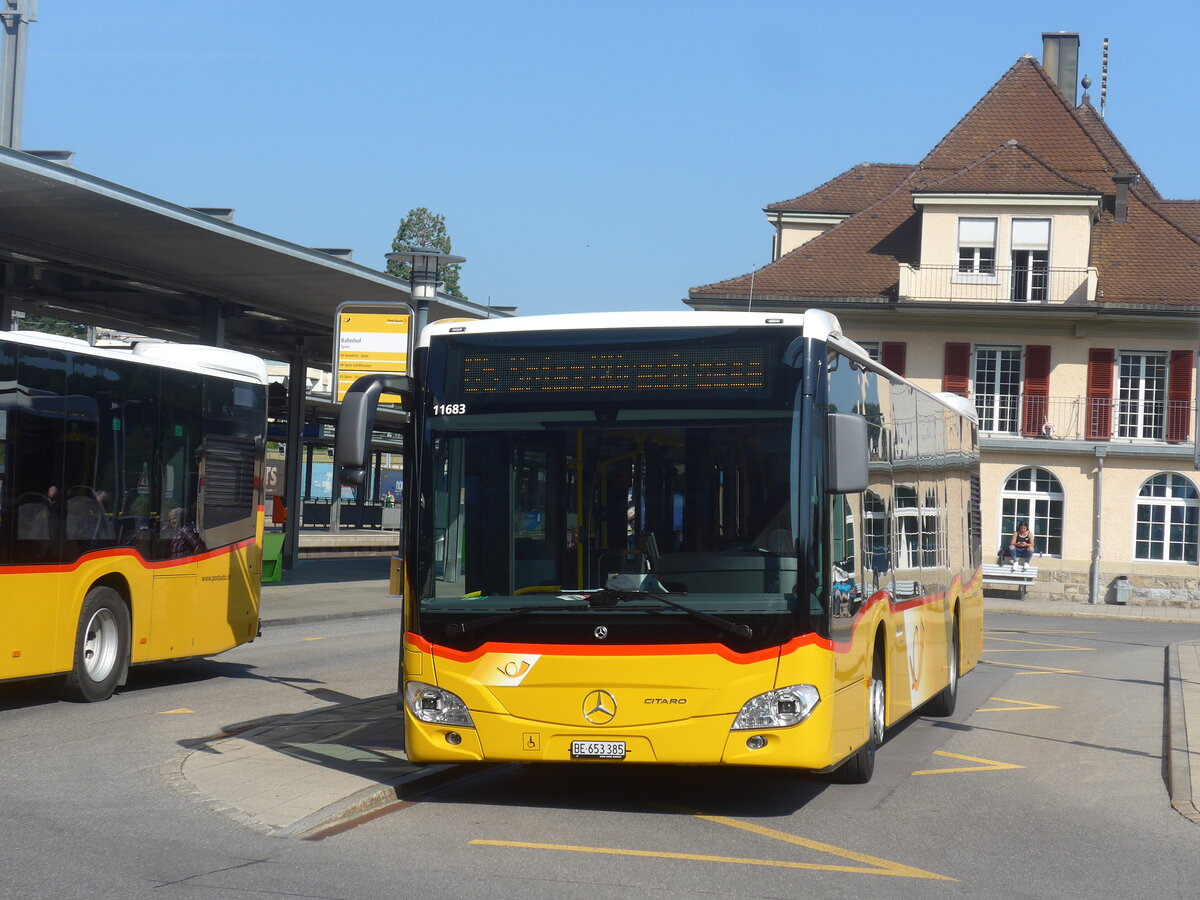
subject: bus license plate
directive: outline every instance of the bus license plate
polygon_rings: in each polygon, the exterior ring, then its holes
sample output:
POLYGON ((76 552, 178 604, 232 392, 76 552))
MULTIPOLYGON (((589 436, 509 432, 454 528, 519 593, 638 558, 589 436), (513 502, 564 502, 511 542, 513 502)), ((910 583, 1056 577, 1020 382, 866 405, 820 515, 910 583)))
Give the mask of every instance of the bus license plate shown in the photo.
POLYGON ((571 757, 576 758, 624 759, 626 755, 626 743, 622 741, 578 741, 571 742, 571 757))

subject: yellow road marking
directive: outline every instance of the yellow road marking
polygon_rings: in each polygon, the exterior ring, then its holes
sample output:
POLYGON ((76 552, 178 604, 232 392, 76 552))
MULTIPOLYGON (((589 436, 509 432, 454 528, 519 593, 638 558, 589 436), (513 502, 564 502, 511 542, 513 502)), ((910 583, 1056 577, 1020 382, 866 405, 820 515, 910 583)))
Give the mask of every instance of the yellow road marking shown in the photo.
POLYGON ((696 812, 690 812, 695 817, 718 824, 743 830, 779 841, 789 843, 819 852, 851 860, 875 867, 870 869, 846 868, 840 870, 869 872, 873 874, 886 874, 904 877, 926 878, 940 880, 957 880, 951 878, 854 851, 815 841, 767 827, 727 817, 707 815, 696 812))
POLYGON ((1020 675, 1053 674, 1080 674, 1080 670, 1070 670, 1065 668, 1036 666, 1029 664, 1023 664, 1007 663, 983 659, 981 657, 980 662, 1000 667, 1005 667, 1035 670, 1016 673, 1020 675))
MULTIPOLYGON (((837 872, 884 875, 952 881, 956 879, 903 866, 899 866, 879 859, 880 867, 869 868, 785 861, 670 852, 525 842, 499 841, 477 839, 468 842, 475 845, 547 850, 625 856, 699 861, 837 872)), ((837 855, 845 855, 847 851, 837 851, 837 855)))
POLYGON ((1089 635, 1100 634, 1103 632, 1093 631, 1089 631, 1049 630, 1045 631, 1029 630, 986 630, 985 635, 1000 634, 1016 634, 1039 635, 1089 635))
POLYGON ((306 637, 301 640, 308 641, 320 641, 326 639, 323 637, 306 637))
POLYGON ((1077 651, 1092 651, 1096 648, 1056 644, 1037 641, 1027 641, 1008 638, 1001 638, 993 637, 990 641, 1017 644, 1025 644, 1038 649, 1015 648, 1007 649, 988 649, 988 653, 1003 652, 1053 652, 1058 650, 1077 651))
POLYGON ((168 715, 169 714, 194 714, 194 710, 187 708, 179 708, 175 709, 162 711, 158 714, 168 715))
POLYGON ((1008 770, 1025 768, 1020 765, 960 755, 942 751, 934 751, 934 755, 983 764, 977 766, 915 771, 913 775, 921 775, 944 774, 1008 770))
POLYGON ((1011 711, 1040 710, 1061 709, 1061 707, 1027 701, 996 697, 992 697, 990 700, 1017 705, 1003 707, 981 708, 975 712, 996 711, 1011 711))

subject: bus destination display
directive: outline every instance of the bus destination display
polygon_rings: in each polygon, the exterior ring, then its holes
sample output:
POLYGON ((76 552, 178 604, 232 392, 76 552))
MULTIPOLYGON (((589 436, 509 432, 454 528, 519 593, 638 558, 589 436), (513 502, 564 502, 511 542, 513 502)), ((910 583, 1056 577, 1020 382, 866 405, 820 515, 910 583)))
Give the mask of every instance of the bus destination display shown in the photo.
POLYGON ((569 392, 578 393, 605 392, 631 394, 651 390, 673 392, 743 392, 751 396, 761 396, 769 390, 768 349, 763 346, 692 347, 666 351, 659 347, 653 349, 608 347, 604 348, 470 349, 463 353, 460 374, 460 396, 464 399, 486 395, 530 395, 569 392))

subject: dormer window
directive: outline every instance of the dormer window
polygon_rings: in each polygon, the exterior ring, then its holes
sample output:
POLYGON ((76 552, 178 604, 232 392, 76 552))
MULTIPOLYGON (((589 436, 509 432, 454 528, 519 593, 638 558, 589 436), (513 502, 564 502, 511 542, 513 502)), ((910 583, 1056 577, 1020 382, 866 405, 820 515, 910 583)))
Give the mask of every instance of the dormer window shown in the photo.
POLYGON ((995 275, 997 222, 995 218, 963 218, 958 219, 958 273, 995 275))

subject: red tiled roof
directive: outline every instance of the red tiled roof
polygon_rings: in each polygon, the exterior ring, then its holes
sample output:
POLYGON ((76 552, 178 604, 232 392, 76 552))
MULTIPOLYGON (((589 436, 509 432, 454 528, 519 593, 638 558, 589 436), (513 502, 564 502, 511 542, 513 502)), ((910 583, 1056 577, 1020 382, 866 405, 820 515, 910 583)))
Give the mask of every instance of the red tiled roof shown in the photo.
POLYGON ((1152 204, 1160 214, 1174 223, 1183 231, 1195 237, 1200 238, 1200 200, 1160 200, 1152 204))
MULTIPOLYGON (((898 261, 916 263, 919 238, 919 215, 914 211, 909 183, 905 182, 883 199, 753 273, 754 295, 873 298, 889 296, 898 283, 898 261)), ((730 280, 692 289, 692 295, 747 296, 751 286, 751 274, 730 280)))
POLYGON ((1037 154, 1048 166, 1092 188, 1111 191, 1111 174, 1116 174, 1116 167, 1103 153, 1097 143, 1039 64, 1031 57, 1022 57, 927 155, 920 164, 924 170, 952 172, 963 169, 1010 139, 1016 139, 1037 154))
POLYGON ((932 178, 932 173, 921 170, 912 190, 914 194, 932 192, 1094 194, 1100 193, 1052 168, 1016 140, 1009 141, 962 169, 939 180, 932 178))
POLYGON ((768 212, 785 211, 852 214, 861 211, 892 192, 916 167, 910 164, 891 164, 863 163, 856 166, 807 193, 792 199, 771 204, 765 208, 768 212))
POLYGON ((1142 186, 1156 199, 1160 196, 1146 175, 1135 162, 1099 114, 1089 103, 1085 102, 1075 112, 1089 136, 1098 145, 1117 173, 1139 173, 1142 186))
MULTIPOLYGON (((913 206, 913 193, 934 190, 974 192, 1093 193, 1106 195, 1109 211, 1115 191, 1112 175, 1129 173, 1141 176, 1140 185, 1131 189, 1128 222, 1114 223, 1108 210, 1093 229, 1092 264, 1100 269, 1101 302, 1200 307, 1200 241, 1197 237, 1200 203, 1163 202, 1121 144, 1089 105, 1073 110, 1033 57, 1022 57, 915 167, 890 166, 887 175, 900 177, 893 188, 834 227, 753 273, 691 289, 694 299, 746 298, 753 287, 754 297, 795 298, 893 298, 901 263, 918 264, 921 221, 913 206)), ((847 212, 848 202, 832 199, 862 167, 856 167, 810 193, 767 208, 847 212)))
POLYGON ((1111 212, 1106 211, 1092 231, 1091 263, 1100 270, 1099 286, 1102 296, 1097 296, 1098 302, 1171 306, 1200 306, 1200 239, 1186 233, 1160 213, 1149 192, 1139 188, 1130 191, 1127 222, 1113 223, 1111 212))

